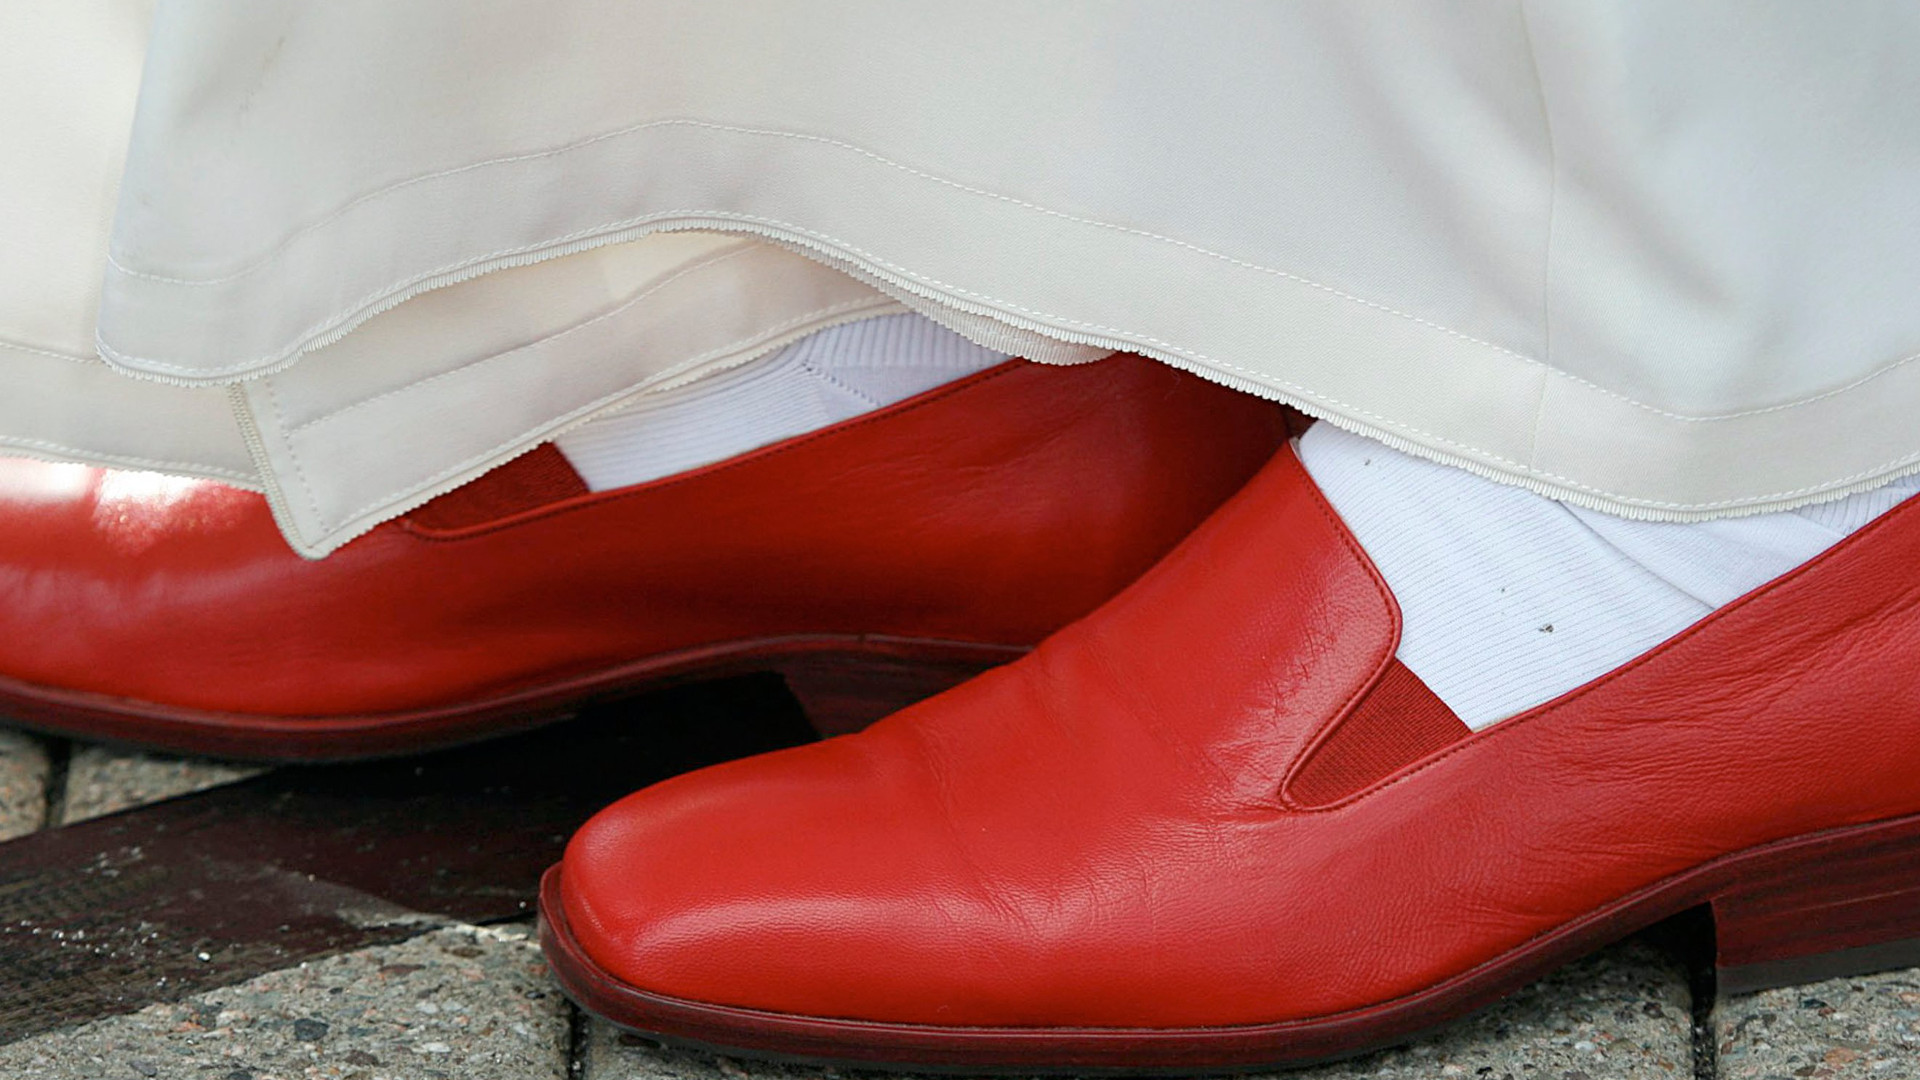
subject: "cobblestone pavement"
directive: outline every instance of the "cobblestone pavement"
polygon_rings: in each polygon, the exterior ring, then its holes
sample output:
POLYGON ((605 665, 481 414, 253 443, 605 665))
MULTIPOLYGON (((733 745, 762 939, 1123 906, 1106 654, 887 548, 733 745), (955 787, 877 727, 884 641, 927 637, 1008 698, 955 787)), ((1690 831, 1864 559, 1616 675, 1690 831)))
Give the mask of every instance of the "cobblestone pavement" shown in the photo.
MULTIPOLYGON (((819 1080, 839 1080, 837 1070, 774 1066, 666 1048, 578 1014, 552 985, 524 923, 495 927, 444 926, 402 943, 372 947, 258 976, 241 984, 0 1046, 0 1080, 819 1080)), ((1684 971, 1665 953, 1634 940, 1576 964, 1464 1022, 1412 1045, 1287 1075, 1300 1080, 1467 1078, 1474 1080, 1590 1080, 1887 1078, 1920 1080, 1920 969, 1729 998, 1697 1010, 1684 971)), ((87 746, 68 746, 0 729, 0 840, 239 779, 257 770, 87 746)))
POLYGON ((1773 1080, 1777 1078, 1920 1078, 1920 969, 1856 978, 1835 980, 1729 998, 1716 1004, 1713 1026, 1721 1075, 1732 1080, 1773 1080))

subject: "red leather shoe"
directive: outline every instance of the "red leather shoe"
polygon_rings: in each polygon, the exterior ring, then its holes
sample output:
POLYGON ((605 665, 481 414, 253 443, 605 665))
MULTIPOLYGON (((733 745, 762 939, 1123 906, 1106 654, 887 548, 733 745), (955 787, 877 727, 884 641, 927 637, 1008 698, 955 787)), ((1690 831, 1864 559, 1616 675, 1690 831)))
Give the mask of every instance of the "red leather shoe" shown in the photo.
POLYGON ((20 461, 0 463, 0 716, 49 731, 213 755, 278 759, 334 759, 409 751, 526 726, 590 698, 680 678, 760 670, 781 671, 824 731, 849 730, 1016 655, 1104 600, 1151 565, 1270 458, 1285 436, 1280 408, 1134 356, 1066 369, 1014 361, 855 420, 653 483, 593 495, 550 445, 362 537, 321 562, 302 561, 283 544, 262 497, 219 485, 20 461))
POLYGON ((852 735, 673 778, 619 802, 583 827, 543 887, 544 946, 564 986, 584 1006, 630 1028, 732 1051, 886 1065, 1194 1070, 1306 1062, 1390 1043, 1473 1009, 1577 956, 1687 907, 1712 905, 1725 986, 1745 988, 1882 961, 1920 961, 1920 499, 1897 509, 1810 564, 1727 607, 1656 650, 1555 701, 1474 735, 1394 659, 1399 617, 1394 598, 1291 453, 1285 453, 1137 584, 1020 660, 852 735))

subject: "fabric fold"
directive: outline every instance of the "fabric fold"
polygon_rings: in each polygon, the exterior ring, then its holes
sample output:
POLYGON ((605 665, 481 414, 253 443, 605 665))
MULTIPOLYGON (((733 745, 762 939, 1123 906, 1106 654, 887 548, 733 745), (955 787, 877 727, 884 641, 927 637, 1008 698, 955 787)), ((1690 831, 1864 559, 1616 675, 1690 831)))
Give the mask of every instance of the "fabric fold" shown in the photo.
POLYGON ((1411 451, 1614 514, 1678 519, 1774 509, 1833 496, 1920 468, 1920 195, 1920 71, 1899 60, 1920 44, 1920 16, 1902 4, 1859 5, 1840 17, 1788 4, 1457 3, 1380 11, 1336 3, 971 5, 589 3, 248 4, 166 0, 160 12, 106 282, 98 345, 124 371, 178 382, 217 383, 325 362, 332 342, 395 303, 465 277, 667 230, 719 230, 765 239, 842 270, 994 348, 1064 361, 1129 349, 1289 403, 1411 451))
POLYGON ((642 391, 727 366, 836 320, 910 307, 992 349, 1062 363, 1127 349, 1298 407, 1401 449, 1614 515, 1680 520, 1789 508, 1870 487, 1920 468, 1920 108, 1920 14, 1898 2, 1853 5, 1842 15, 1786 3, 1467 3, 1378 10, 1337 3, 936 4, 546 0, 158 2, 133 119, 142 7, 77 10, 38 0, 9 9, 1 108, 28 151, 0 165, 8 227, 27 239, 0 296, 0 340, 11 401, 0 407, 0 444, 30 453, 233 477, 268 490, 295 545, 313 555, 642 391), (40 114, 66 98, 80 135, 40 114), (110 365, 129 388, 97 391, 110 365))
POLYGON ((319 556, 388 518, 452 489, 594 415, 622 407, 649 390, 672 388, 763 355, 825 326, 900 310, 886 295, 773 245, 709 233, 665 234, 555 262, 500 272, 422 296, 366 323, 360 330, 295 367, 233 383, 234 405, 249 430, 277 519, 302 553, 319 556))

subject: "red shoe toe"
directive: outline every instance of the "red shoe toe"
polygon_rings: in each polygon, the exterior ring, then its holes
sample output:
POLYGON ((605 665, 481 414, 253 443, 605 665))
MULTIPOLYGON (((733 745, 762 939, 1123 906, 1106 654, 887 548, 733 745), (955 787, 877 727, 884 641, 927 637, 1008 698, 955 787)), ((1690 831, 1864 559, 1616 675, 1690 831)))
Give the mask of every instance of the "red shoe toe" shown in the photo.
POLYGON ((580 834, 543 895, 548 950, 564 986, 590 1008, 637 1029, 740 1051, 891 1065, 1195 1069, 1307 1062, 1397 1040, 1487 1003, 1565 961, 1692 905, 1714 906, 1723 971, 1739 986, 1920 955, 1902 942, 1920 938, 1920 505, 1901 507, 1806 566, 1723 609, 1642 658, 1533 711, 1471 734, 1394 659, 1399 617, 1391 595, 1291 454, 1284 454, 1139 582, 1023 659, 844 738, 676 778, 607 809, 580 834))

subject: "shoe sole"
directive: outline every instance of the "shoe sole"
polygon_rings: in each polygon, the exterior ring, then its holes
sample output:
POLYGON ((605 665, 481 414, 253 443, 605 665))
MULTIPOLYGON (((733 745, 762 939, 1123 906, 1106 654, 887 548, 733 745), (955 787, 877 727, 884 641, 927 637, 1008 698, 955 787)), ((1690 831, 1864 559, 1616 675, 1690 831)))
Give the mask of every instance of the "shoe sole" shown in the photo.
POLYGON ((1920 815, 1791 838, 1727 856, 1656 883, 1421 992, 1338 1015, 1269 1024, 1180 1029, 945 1027, 783 1014, 683 1000, 647 992, 606 973, 586 955, 567 924, 560 896, 560 866, 551 867, 542 880, 539 933, 543 950, 564 991, 581 1007, 628 1029, 664 1042, 777 1061, 890 1070, 1087 1071, 1133 1073, 1224 1071, 1308 1065, 1400 1043, 1478 1010, 1562 965, 1683 911, 1705 905, 1712 910, 1720 991, 1742 992, 1920 964, 1920 815))
POLYGON ((10 724, 50 734, 179 753, 264 762, 305 763, 363 760, 444 748, 541 726, 562 719, 585 704, 685 682, 767 672, 783 676, 817 730, 826 736, 856 730, 881 717, 1027 653, 1027 647, 879 636, 799 635, 725 643, 652 656, 640 661, 442 707, 378 714, 336 716, 275 716, 181 708, 100 694, 45 687, 0 676, 0 717, 10 724))

